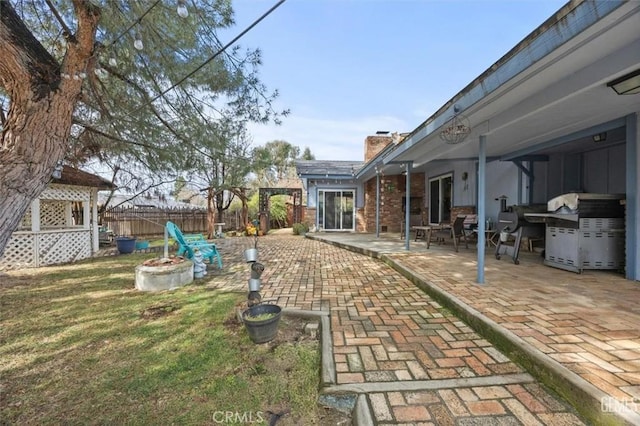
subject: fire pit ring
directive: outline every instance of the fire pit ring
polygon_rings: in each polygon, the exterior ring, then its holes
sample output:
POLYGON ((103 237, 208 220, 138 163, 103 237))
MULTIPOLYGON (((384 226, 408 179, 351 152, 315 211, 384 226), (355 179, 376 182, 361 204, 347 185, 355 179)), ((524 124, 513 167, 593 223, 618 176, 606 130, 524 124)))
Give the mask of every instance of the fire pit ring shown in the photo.
POLYGON ((186 259, 178 263, 174 263, 163 265, 138 265, 135 269, 135 289, 142 291, 155 291, 172 290, 193 282, 194 277, 193 268, 194 265, 192 261, 186 259))

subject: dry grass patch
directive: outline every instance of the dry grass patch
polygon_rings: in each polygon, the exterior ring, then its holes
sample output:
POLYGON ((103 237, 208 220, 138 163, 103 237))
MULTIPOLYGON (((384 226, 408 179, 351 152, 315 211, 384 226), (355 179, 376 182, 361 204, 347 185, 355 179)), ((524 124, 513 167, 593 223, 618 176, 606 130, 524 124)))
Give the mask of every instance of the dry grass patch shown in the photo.
POLYGON ((134 267, 149 255, 129 255, 97 259, 72 265, 10 272, 0 278, 0 417, 11 424, 123 424, 213 424, 217 412, 230 412, 261 417, 266 425, 269 420, 268 411, 284 414, 283 420, 322 424, 323 410, 316 405, 319 379, 319 357, 317 341, 300 338, 302 324, 283 318, 280 336, 272 344, 258 345, 251 343, 243 327, 234 321, 234 309, 247 295, 208 290, 199 285, 188 286, 172 292, 145 293, 134 290, 134 267))

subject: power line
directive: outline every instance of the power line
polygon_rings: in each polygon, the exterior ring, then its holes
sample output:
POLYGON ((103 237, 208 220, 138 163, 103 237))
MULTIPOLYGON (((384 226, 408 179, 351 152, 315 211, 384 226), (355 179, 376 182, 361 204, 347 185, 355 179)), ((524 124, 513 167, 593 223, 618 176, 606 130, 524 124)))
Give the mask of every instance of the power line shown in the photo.
POLYGON ((184 77, 146 103, 141 106, 141 108, 148 104, 152 103, 166 94, 181 84, 196 73, 213 60, 242 37, 265 18, 287 0, 280 0, 266 12, 243 31, 219 50, 212 55, 203 63, 184 77))
POLYGON ((129 27, 128 27, 111 42, 106 46, 112 46, 116 43, 136 25, 139 24, 146 15, 162 1, 160 0, 156 0, 144 13, 135 20, 132 23, 129 27))

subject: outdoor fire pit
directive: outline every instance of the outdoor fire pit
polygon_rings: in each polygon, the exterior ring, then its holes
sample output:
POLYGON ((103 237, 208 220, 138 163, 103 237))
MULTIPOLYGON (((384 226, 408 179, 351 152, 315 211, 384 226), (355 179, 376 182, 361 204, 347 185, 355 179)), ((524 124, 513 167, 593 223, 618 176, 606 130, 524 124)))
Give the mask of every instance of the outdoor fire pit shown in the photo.
POLYGON ((178 256, 174 257, 146 260, 142 265, 138 265, 135 270, 135 288, 141 291, 159 291, 176 289, 192 282, 194 276, 193 269, 194 265, 192 261, 178 256))

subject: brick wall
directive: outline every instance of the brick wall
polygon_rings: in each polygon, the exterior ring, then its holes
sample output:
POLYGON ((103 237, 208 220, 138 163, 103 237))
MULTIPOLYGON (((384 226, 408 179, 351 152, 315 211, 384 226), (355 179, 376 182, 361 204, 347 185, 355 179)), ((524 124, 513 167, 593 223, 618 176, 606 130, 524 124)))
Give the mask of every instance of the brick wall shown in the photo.
POLYGON ((356 211, 356 232, 366 232, 365 210, 365 208, 357 208, 356 211))
POLYGON ((457 217, 459 215, 463 215, 476 214, 475 207, 476 206, 456 206, 451 208, 451 223, 453 223, 457 217))
MULTIPOLYGON (((404 220, 403 205, 403 198, 406 192, 406 176, 402 175, 393 175, 381 177, 380 181, 380 220, 381 232, 400 232, 400 223, 404 220)), ((365 187, 364 232, 375 232, 376 206, 376 179, 374 178, 366 182, 365 187)), ((424 173, 416 173, 411 175, 411 184, 410 197, 416 197, 421 198, 421 214, 426 221, 426 210, 424 209, 425 191, 425 177, 424 173)))
POLYGON ((307 225, 310 229, 315 225, 316 217, 316 208, 314 207, 305 207, 303 215, 304 219, 303 223, 307 224, 307 225))

